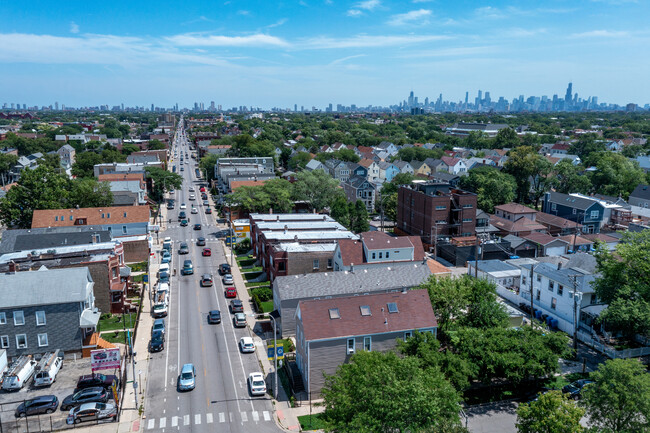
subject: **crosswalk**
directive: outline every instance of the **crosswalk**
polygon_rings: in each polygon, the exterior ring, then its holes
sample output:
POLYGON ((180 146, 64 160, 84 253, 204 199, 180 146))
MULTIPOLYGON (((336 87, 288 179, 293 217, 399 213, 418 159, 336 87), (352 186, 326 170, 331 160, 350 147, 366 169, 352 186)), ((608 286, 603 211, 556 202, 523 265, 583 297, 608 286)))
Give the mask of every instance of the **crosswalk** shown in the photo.
POLYGON ((249 415, 245 410, 239 413, 235 412, 220 412, 214 416, 212 412, 204 415, 200 413, 194 414, 193 418, 190 413, 180 416, 176 416, 156 418, 148 418, 146 425, 146 430, 161 429, 166 428, 168 424, 174 428, 184 426, 188 426, 192 423, 194 425, 201 425, 204 420, 206 424, 233 422, 247 422, 251 421, 255 423, 272 421, 272 417, 270 411, 251 411, 249 415))

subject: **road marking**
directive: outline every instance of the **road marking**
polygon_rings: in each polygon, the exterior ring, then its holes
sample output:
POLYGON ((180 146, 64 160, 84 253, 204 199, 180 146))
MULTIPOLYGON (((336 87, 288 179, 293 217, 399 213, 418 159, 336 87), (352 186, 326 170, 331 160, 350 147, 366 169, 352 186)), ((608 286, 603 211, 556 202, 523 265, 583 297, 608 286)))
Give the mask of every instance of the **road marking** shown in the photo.
POLYGON ((248 417, 246 412, 244 411, 242 411, 241 414, 242 422, 246 422, 248 421, 248 417))
POLYGON ((184 425, 189 425, 190 421, 190 418, 189 413, 188 415, 184 415, 183 420, 184 425))
POLYGON ((253 421, 258 422, 259 420, 259 413, 257 411, 253 411, 252 413, 253 421))
POLYGON ((155 425, 155 419, 149 419, 148 422, 147 429, 153 429, 155 425))
POLYGON ((231 424, 233 421, 233 413, 231 412, 229 412, 229 418, 231 424))
POLYGON ((263 417, 265 421, 270 421, 271 419, 270 415, 268 411, 263 411, 263 417))
POLYGON ((200 425, 201 423, 201 414, 195 414, 195 425, 200 425))
POLYGON ((219 412, 219 421, 220 423, 224 423, 225 421, 225 413, 221 412, 220 414, 219 412))
POLYGON ((161 429, 166 427, 166 417, 162 418, 160 418, 159 427, 160 429, 161 427, 161 429))
POLYGON ((213 423, 213 417, 212 413, 207 413, 206 416, 206 423, 210 424, 213 423))
POLYGON ((171 420, 171 427, 177 427, 178 423, 178 418, 177 416, 173 416, 171 420))

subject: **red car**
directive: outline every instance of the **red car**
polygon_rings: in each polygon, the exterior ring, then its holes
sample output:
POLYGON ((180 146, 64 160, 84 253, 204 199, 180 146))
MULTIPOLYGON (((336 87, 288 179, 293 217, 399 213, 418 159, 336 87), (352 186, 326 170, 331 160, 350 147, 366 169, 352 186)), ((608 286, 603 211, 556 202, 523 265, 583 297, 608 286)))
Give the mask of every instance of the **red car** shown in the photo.
POLYGON ((226 287, 225 290, 225 294, 226 298, 236 298, 237 296, 236 288, 234 287, 226 287))
POLYGON ((200 190, 201 194, 202 193, 206 192, 206 188, 205 187, 201 187, 200 190))
POLYGON ((202 256, 211 256, 211 249, 209 248, 204 248, 202 251, 202 256))

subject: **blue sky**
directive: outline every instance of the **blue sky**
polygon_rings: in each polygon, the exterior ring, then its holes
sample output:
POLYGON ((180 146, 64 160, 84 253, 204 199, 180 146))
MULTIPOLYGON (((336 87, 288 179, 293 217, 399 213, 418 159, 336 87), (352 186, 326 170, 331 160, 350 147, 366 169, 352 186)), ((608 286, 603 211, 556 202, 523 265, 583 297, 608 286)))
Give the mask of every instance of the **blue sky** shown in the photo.
POLYGON ((33 0, 28 2, 1 2, 0 59, 3 78, 0 82, 0 102, 18 102, 37 105, 60 103, 73 106, 106 104, 188 106, 196 101, 230 106, 243 105, 293 107, 293 103, 321 108, 327 104, 388 105, 404 100, 412 89, 418 97, 461 100, 468 90, 472 99, 479 89, 510 99, 521 95, 563 95, 569 80, 582 98, 596 94, 601 102, 650 103, 650 31, 647 24, 650 13, 650 0, 449 1, 441 0, 366 0, 350 2, 337 0, 211 1, 56 1, 33 0))

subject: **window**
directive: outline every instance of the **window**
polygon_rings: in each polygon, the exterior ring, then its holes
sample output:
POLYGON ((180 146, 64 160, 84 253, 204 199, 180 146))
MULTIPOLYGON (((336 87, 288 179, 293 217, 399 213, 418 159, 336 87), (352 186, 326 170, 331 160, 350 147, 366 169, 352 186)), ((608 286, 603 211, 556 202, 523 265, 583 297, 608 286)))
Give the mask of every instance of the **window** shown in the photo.
POLYGON ((541 292, 540 290, 537 290, 536 299, 538 301, 540 300, 541 292))
POLYGON ((110 219, 111 215, 110 213, 107 213, 107 218, 110 219))
POLYGON ((557 294, 560 296, 564 295, 563 294, 563 285, 558 284, 557 294))
POLYGON ((597 210, 595 210, 590 212, 590 218, 593 219, 598 219, 599 215, 599 211, 597 210))
POLYGON ((278 271, 286 271, 286 263, 284 261, 280 261, 279 263, 278 261, 278 271))
POLYGON ((379 252, 379 259, 382 259, 383 257, 383 252, 379 252))
POLYGON ((25 321, 24 320, 24 316, 23 311, 15 311, 13 312, 14 324, 15 326, 19 326, 24 325, 25 321))
POLYGON ((386 258, 387 260, 390 256, 390 252, 388 250, 386 253, 386 258))
POLYGON ((127 216, 127 212, 124 212, 123 215, 125 219, 127 216))
POLYGON ((0 347, 4 349, 9 348, 9 336, 7 335, 2 335, 4 336, 0 336, 0 347))
POLYGON ((349 338, 347 344, 347 353, 349 354, 353 354, 355 351, 355 339, 353 338, 349 338))
POLYGON ((105 218, 105 214, 103 212, 101 215, 102 220, 103 219, 105 218))
POLYGON ((121 303, 122 299, 122 292, 112 292, 111 295, 111 302, 114 303, 121 303))
POLYGON ((17 334, 16 337, 16 345, 18 349, 28 348, 27 347, 27 341, 26 334, 17 334))
POLYGON ((330 258, 328 258, 327 264, 327 268, 330 269, 333 267, 333 260, 330 258))
POLYGON ((446 210, 446 206, 442 205, 437 205, 435 209, 438 210, 446 210))
POLYGON ((123 225, 125 226, 122 226, 122 232, 123 234, 127 234, 127 226, 123 225))
POLYGON ((434 222, 437 224, 447 224, 447 220, 442 219, 444 220, 438 220, 434 222))
POLYGON ((554 287, 554 281, 550 280, 549 279, 548 285, 548 289, 551 291, 553 291, 554 287))
POLYGON ((526 282, 527 280, 525 275, 522 275, 522 284, 525 285, 526 285, 526 282))
POLYGON ((542 280, 542 278, 540 274, 537 274, 537 282, 541 282, 542 280))
POLYGON ((114 267, 111 269, 112 275, 113 278, 117 277, 117 267, 114 267))
POLYGON ((577 209, 573 208, 575 209, 572 209, 572 214, 575 215, 577 214, 577 209))
POLYGON ((557 209, 557 207, 556 203, 552 203, 551 209, 552 211, 556 211, 557 209))
POLYGON ((0 325, 2 325, 6 324, 6 313, 2 312, 1 314, 0 312, 0 325))
POLYGON ((48 346, 48 338, 46 333, 42 333, 44 334, 38 334, 38 343, 39 347, 43 347, 48 346))
POLYGON ((319 259, 314 259, 313 262, 313 269, 315 270, 319 269, 319 259))
POLYGON ((472 218, 464 218, 463 217, 462 222, 467 223, 471 223, 473 221, 472 218))
POLYGON ((361 306, 360 307, 360 311, 362 316, 371 316, 371 309, 369 305, 363 305, 361 306))
POLYGON ((339 310, 338 308, 333 308, 329 309, 329 315, 330 319, 340 319, 340 315, 339 310))
POLYGON ((387 304, 387 306, 389 313, 398 313, 398 308, 396 304, 397 303, 391 302, 387 304))
POLYGON ((551 307, 551 309, 555 310, 556 308, 557 303, 557 299, 556 298, 552 298, 551 307))
POLYGON ((372 256, 372 259, 375 259, 376 257, 376 253, 373 252, 371 256, 372 256))
POLYGON ((404 333, 404 339, 405 341, 412 336, 412 332, 410 331, 408 331, 404 333))
POLYGON ((463 204, 462 208, 463 207, 465 209, 473 208, 473 205, 471 204, 463 204))
POLYGON ((41 326, 46 325, 46 316, 44 311, 36 311, 35 316, 36 314, 36 324, 37 326, 41 326))
POLYGON ((370 336, 366 336, 365 338, 364 336, 364 350, 367 351, 371 351, 371 338, 370 336))
POLYGON ((55 216, 55 221, 58 221, 58 216, 55 216))

